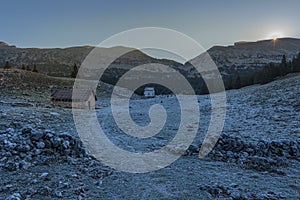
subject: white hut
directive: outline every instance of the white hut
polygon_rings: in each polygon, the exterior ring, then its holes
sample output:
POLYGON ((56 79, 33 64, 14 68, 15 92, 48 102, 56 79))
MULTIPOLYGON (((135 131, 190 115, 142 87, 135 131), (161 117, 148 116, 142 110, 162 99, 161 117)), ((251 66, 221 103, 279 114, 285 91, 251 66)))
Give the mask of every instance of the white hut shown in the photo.
POLYGON ((145 87, 144 92, 144 96, 148 98, 152 98, 155 97, 155 92, 154 87, 145 87))

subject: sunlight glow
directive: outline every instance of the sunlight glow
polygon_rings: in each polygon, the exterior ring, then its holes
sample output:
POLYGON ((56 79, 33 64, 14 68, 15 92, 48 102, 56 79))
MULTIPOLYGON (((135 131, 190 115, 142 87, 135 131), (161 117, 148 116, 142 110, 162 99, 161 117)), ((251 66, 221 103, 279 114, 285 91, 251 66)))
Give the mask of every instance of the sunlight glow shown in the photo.
POLYGON ((284 34, 280 32, 274 32, 270 34, 269 34, 267 38, 269 39, 273 39, 271 40, 275 41, 279 38, 285 37, 284 36, 284 34))

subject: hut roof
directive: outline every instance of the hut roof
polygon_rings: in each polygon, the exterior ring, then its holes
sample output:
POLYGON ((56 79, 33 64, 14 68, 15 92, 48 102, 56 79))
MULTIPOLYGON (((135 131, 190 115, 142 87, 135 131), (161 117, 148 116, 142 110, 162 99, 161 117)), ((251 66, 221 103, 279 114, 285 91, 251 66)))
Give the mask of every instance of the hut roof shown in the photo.
POLYGON ((145 86, 144 91, 154 91, 154 87, 146 87, 145 86))
POLYGON ((78 102, 86 101, 89 99, 90 95, 92 95, 96 97, 92 89, 78 89, 68 88, 64 88, 62 89, 54 89, 51 93, 51 101, 55 101, 78 102))

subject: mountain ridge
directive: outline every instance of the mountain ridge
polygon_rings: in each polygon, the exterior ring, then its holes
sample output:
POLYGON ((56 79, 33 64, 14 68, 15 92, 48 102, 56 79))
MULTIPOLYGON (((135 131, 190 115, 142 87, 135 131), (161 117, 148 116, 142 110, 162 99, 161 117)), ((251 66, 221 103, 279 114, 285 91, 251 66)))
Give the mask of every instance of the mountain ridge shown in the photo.
MULTIPOLYGON (((173 60, 153 58, 140 50, 121 46, 106 48, 99 48, 99 52, 109 56, 116 51, 129 49, 126 54, 118 58, 112 63, 110 68, 101 80, 110 84, 115 84, 120 77, 132 68, 142 64, 156 63, 166 65, 173 68, 183 74, 191 83, 196 89, 199 94, 205 84, 200 75, 192 65, 205 64, 208 53, 217 66, 223 79, 224 83, 226 89, 235 88, 235 83, 238 78, 242 85, 253 84, 253 78, 257 73, 261 71, 266 64, 273 63, 280 63, 284 54, 286 57, 287 61, 291 61, 300 51, 300 39, 296 38, 279 38, 275 40, 261 40, 252 42, 242 41, 238 41, 232 45, 224 46, 214 46, 203 53, 184 64, 179 63, 173 60)), ((80 66, 86 57, 95 47, 87 45, 62 48, 19 48, 14 46, 10 46, 4 42, 0 42, 0 66, 4 66, 6 61, 10 62, 14 68, 20 68, 24 65, 28 65, 32 69, 33 65, 36 65, 38 71, 51 76, 70 77, 74 64, 80 66)))

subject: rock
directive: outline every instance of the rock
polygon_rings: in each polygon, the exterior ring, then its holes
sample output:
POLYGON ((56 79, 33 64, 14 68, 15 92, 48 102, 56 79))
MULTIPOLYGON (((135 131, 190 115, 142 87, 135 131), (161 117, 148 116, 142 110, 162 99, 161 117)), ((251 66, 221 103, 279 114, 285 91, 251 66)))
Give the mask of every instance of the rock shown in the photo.
POLYGON ((19 152, 19 157, 23 159, 24 158, 26 157, 26 153, 22 152, 19 152))
POLYGON ((246 198, 243 198, 240 192, 236 191, 235 191, 231 193, 230 196, 233 200, 241 200, 239 199, 243 200, 246 198))
POLYGON ((16 147, 17 151, 18 151, 26 153, 27 152, 31 150, 29 149, 31 149, 29 145, 19 145, 16 147))
POLYGON ((74 178, 79 178, 78 174, 74 173, 73 172, 70 176, 74 178))
POLYGON ((10 160, 11 161, 9 161, 4 165, 4 169, 8 170, 9 171, 16 171, 18 169, 19 165, 19 164, 15 162, 10 160))
POLYGON ((38 141, 36 145, 38 149, 44 149, 45 147, 45 143, 41 141, 39 143, 38 141))
POLYGON ((2 156, 5 157, 12 157, 12 153, 8 151, 4 152, 3 152, 2 156))
POLYGON ((289 155, 293 157, 298 157, 299 155, 299 151, 298 147, 295 143, 291 143, 291 145, 289 151, 289 155))
POLYGON ((0 160, 0 162, 6 162, 8 158, 6 157, 2 157, 0 160))
POLYGON ((54 148, 56 148, 60 146, 62 141, 61 138, 57 137, 55 137, 51 139, 52 144, 54 148))
POLYGON ((277 165, 277 161, 271 158, 267 157, 268 158, 256 156, 252 156, 250 157, 249 157, 245 164, 248 168, 257 170, 258 171, 273 171, 275 166, 277 165))
POLYGON ((45 186, 39 190, 39 192, 41 195, 48 196, 53 192, 53 189, 49 188, 51 187, 45 186))
POLYGON ((70 188, 70 184, 67 182, 65 182, 59 181, 58 188, 56 189, 63 189, 70 188))
MULTIPOLYGON (((213 150, 209 153, 209 157, 213 159, 218 161, 229 162, 237 162, 240 166, 259 171, 263 171, 274 172, 278 174, 282 174, 279 170, 275 169, 280 166, 284 167, 288 166, 288 159, 297 159, 300 153, 297 141, 277 140, 271 141, 261 140, 255 144, 256 143, 249 143, 243 142, 240 138, 227 135, 223 134, 220 138, 213 150)), ((189 155, 187 151, 185 155, 189 155)))
POLYGON ((60 116, 60 114, 56 112, 50 112, 50 115, 55 116, 60 116))
POLYGON ((43 132, 39 131, 32 130, 30 134, 30 136, 31 140, 36 141, 37 141, 43 138, 45 134, 43 132))
POLYGON ((200 189, 203 190, 207 191, 207 192, 212 195, 211 196, 215 198, 223 196, 229 196, 230 193, 227 187, 222 186, 224 185, 219 185, 215 184, 213 185, 209 185, 201 186, 200 189))
POLYGON ((246 152, 242 152, 240 155, 239 159, 238 157, 238 162, 239 164, 243 164, 244 162, 248 160, 249 154, 246 152))
POLYGON ((184 155, 191 155, 195 153, 199 153, 199 146, 194 144, 191 144, 187 150, 185 151, 184 155))
POLYGON ((244 147, 244 143, 240 138, 236 138, 236 140, 233 146, 232 151, 235 152, 240 152, 244 147))
POLYGON ((18 102, 11 103, 11 106, 14 107, 34 107, 34 104, 32 103, 19 102, 18 102))
POLYGON ((57 197, 63 197, 62 192, 57 190, 54 192, 54 195, 57 197))
POLYGON ((40 176, 40 178, 45 178, 50 174, 47 172, 43 172, 40 176))
POLYGON ((62 144, 62 147, 65 149, 69 149, 70 147, 70 142, 68 140, 64 140, 62 144))
POLYGON ((259 156, 263 156, 267 155, 269 146, 269 143, 266 141, 262 140, 258 142, 255 149, 256 149, 256 154, 259 156))
POLYGON ((24 135, 29 134, 33 131, 33 128, 31 126, 27 125, 22 129, 22 134, 26 134, 24 135))
POLYGON ((42 141, 44 142, 45 146, 46 147, 44 148, 51 149, 52 145, 51 141, 47 140, 42 141))
POLYGON ((286 197, 284 196, 280 193, 275 193, 271 191, 264 194, 261 194, 257 195, 257 199, 272 200, 276 200, 283 199, 286 197))
POLYGON ((49 181, 50 179, 49 173, 47 172, 43 172, 40 176, 41 179, 43 179, 43 181, 49 181))
POLYGON ((14 122, 14 121, 10 123, 10 127, 11 126, 16 129, 21 129, 23 127, 22 123, 18 122, 14 122))
POLYGON ((54 135, 52 131, 50 130, 46 130, 44 131, 45 137, 45 139, 50 139, 54 137, 54 135))
POLYGON ((234 158, 234 153, 231 151, 227 151, 226 155, 228 159, 229 158, 234 158))
POLYGON ((6 198, 5 200, 21 200, 22 197, 21 197, 20 193, 13 193, 13 194, 6 198))
POLYGON ((41 154, 43 152, 39 149, 35 149, 34 154, 35 156, 36 154, 36 156, 41 154))
POLYGON ((191 144, 189 148, 193 153, 198 153, 199 151, 199 146, 194 144, 191 144))
POLYGON ((10 151, 15 149, 17 146, 17 144, 13 142, 7 141, 9 140, 4 140, 4 143, 7 147, 9 151, 10 149, 10 151))
POLYGON ((67 161, 69 164, 73 164, 73 165, 77 164, 76 160, 77 161, 76 159, 69 156, 67 156, 67 161))
POLYGON ((22 160, 21 162, 20 160, 19 167, 26 170, 30 168, 28 167, 31 167, 31 164, 30 163, 25 161, 26 160, 22 160))
POLYGON ((256 151, 252 148, 247 148, 246 151, 249 155, 253 155, 255 152, 256 151))
POLYGON ((0 136, 4 138, 2 141, 0 139, 0 153, 1 157, 0 162, 0 167, 9 171, 14 171, 20 169, 28 169, 29 167, 41 164, 49 164, 50 162, 57 161, 58 158, 64 155, 63 160, 73 164, 77 164, 78 157, 85 158, 83 162, 88 162, 91 160, 91 156, 86 150, 83 146, 82 142, 73 136, 69 134, 65 133, 57 135, 50 130, 40 131, 36 131, 30 126, 26 126, 20 131, 16 132, 10 137, 4 133, 0 136))
POLYGON ((75 138, 73 136, 65 132, 58 135, 58 136, 63 139, 69 140, 73 140, 75 138))
POLYGON ((6 131, 6 133, 10 134, 14 134, 15 132, 16 131, 12 128, 7 128, 6 131))

